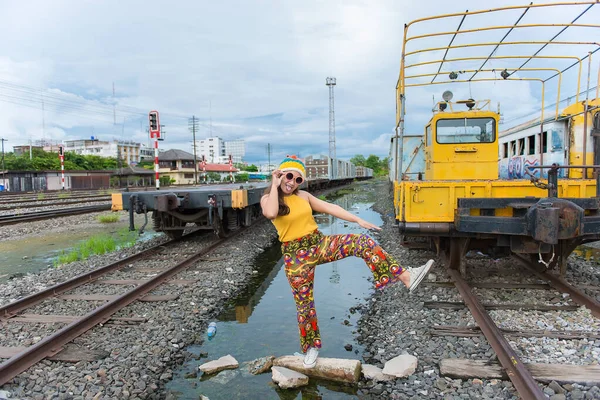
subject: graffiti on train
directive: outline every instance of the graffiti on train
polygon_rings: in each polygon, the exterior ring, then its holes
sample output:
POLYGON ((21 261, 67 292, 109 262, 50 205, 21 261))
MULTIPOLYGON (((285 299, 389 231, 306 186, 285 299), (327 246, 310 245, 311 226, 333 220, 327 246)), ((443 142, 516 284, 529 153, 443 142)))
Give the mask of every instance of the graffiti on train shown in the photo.
POLYGON ((540 166, 539 159, 535 158, 534 159, 530 159, 523 157, 514 157, 509 160, 508 167, 508 175, 509 179, 519 179, 528 178, 532 175, 539 177, 539 169, 526 169, 529 167, 540 166))
MULTIPOLYGON (((530 167, 539 166, 540 162, 538 158, 530 157, 516 156, 508 160, 502 160, 500 163, 500 179, 530 179, 532 176, 540 178, 540 169, 532 169, 530 167)), ((548 163, 552 164, 553 163, 560 165, 562 164, 558 158, 548 155, 548 163)), ((560 169, 558 175, 561 178, 567 177, 566 176, 565 170, 560 169)), ((543 170, 542 177, 547 177, 547 170, 543 170)), ((546 162, 546 154, 544 160, 546 162)))

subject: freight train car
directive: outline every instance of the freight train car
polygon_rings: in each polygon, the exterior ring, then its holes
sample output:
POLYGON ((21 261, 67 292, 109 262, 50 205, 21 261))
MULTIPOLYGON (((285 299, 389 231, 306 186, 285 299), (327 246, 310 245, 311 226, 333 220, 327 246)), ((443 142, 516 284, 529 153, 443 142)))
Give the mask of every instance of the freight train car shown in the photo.
MULTIPOLYGON (((570 3, 508 7, 435 16, 413 21, 405 26, 400 75, 397 84, 397 126, 390 150, 391 159, 390 178, 393 184, 395 212, 403 238, 419 238, 446 255, 450 267, 465 272, 465 255, 471 248, 496 255, 515 253, 528 256, 542 267, 559 269, 564 276, 569 254, 580 244, 600 239, 600 198, 596 179, 592 179, 594 164, 600 165, 599 99, 585 98, 576 98, 575 103, 559 114, 557 108, 551 120, 544 117, 544 89, 552 82, 558 83, 556 97, 560 100, 560 76, 573 67, 572 91, 580 93, 582 62, 595 47, 594 42, 559 42, 546 39, 540 34, 547 21, 529 23, 527 36, 521 41, 511 36, 511 41, 482 41, 479 35, 466 36, 474 30, 465 29, 447 32, 442 29, 447 18, 473 19, 485 15, 496 17, 509 10, 550 7, 565 8, 558 15, 567 15, 570 3), (454 102, 452 92, 446 91, 434 106, 431 117, 420 134, 405 134, 406 116, 419 115, 413 111, 407 114, 406 107, 411 107, 407 93, 411 88, 439 85, 467 86, 461 91, 468 94, 472 85, 491 81, 508 85, 513 81, 542 82, 540 124, 518 127, 499 137, 500 114, 492 109, 490 101, 465 98, 454 102), (532 44, 556 46, 556 55, 548 56, 525 52, 532 44), (449 35, 449 45, 427 48, 422 41, 449 35), (471 51, 468 57, 456 57, 456 51, 467 48, 471 51), (424 29, 411 36, 415 25, 424 29), (493 62, 496 68, 486 67, 487 62, 493 62), (460 44, 453 43, 457 36, 460 44), (579 57, 572 54, 579 50, 579 57)), ((584 37, 598 37, 598 25, 588 25, 584 37)), ((486 31, 515 28, 500 25, 477 28, 486 31)), ((588 70, 586 74, 594 76, 599 72, 588 70)), ((565 28, 576 25, 567 21, 565 28)))
MULTIPOLYGON (((163 232, 173 239, 177 239, 181 237, 187 224, 193 224, 202 229, 212 230, 220 237, 225 237, 242 227, 248 226, 261 217, 260 200, 269 182, 239 185, 235 184, 179 188, 175 187, 156 191, 116 193, 112 195, 113 210, 128 210, 130 219, 130 230, 134 230, 134 214, 144 214, 146 218, 141 232, 152 219, 153 230, 163 232)), ((300 187, 305 190, 314 191, 350 183, 355 179, 367 179, 372 177, 372 170, 367 168, 361 170, 362 176, 357 177, 356 167, 347 161, 333 160, 326 156, 315 159, 311 157, 306 158, 307 180, 300 187), (339 173, 334 179, 330 179, 332 167, 336 168, 339 173)))

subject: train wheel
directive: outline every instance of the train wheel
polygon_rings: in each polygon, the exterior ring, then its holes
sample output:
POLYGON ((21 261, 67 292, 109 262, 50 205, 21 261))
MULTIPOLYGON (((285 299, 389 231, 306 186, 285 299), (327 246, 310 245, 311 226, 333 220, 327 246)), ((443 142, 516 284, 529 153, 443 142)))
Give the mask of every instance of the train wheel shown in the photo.
POLYGON ((444 253, 445 258, 449 268, 457 270, 460 272, 461 276, 466 277, 466 262, 465 257, 468 250, 469 244, 469 238, 450 238, 445 240, 444 253))
POLYGON ((224 210, 223 219, 220 218, 216 212, 213 221, 213 228, 216 235, 220 238, 225 238, 229 236, 232 232, 240 228, 240 223, 238 214, 236 211, 228 209, 229 210, 224 210))
POLYGON ((176 218, 173 218, 172 225, 172 229, 166 230, 164 231, 165 233, 170 239, 175 240, 181 239, 183 235, 185 228, 186 222, 180 220, 176 218), (178 227, 182 227, 178 229, 175 228, 178 227))

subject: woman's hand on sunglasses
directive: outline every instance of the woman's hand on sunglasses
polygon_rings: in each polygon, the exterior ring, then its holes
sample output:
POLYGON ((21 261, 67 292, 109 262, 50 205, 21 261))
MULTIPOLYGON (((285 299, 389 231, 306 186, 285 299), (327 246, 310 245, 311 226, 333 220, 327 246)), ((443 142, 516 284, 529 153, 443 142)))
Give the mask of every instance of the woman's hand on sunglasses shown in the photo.
POLYGON ((280 186, 284 178, 284 174, 279 170, 274 170, 272 173, 272 184, 278 186, 280 186))

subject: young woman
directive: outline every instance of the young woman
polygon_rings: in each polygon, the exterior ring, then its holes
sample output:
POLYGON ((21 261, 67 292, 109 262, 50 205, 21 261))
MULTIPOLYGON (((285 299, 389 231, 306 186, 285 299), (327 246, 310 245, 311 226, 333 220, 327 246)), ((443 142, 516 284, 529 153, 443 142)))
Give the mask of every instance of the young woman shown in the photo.
POLYGON ((404 268, 369 236, 364 234, 347 234, 326 236, 321 233, 313 217, 313 212, 326 213, 344 220, 357 223, 364 229, 381 229, 336 205, 320 200, 309 193, 299 189, 306 176, 304 163, 294 156, 288 156, 272 174, 272 182, 261 199, 262 214, 272 221, 276 228, 281 242, 286 274, 293 293, 296 306, 302 352, 305 353, 304 368, 315 367, 321 343, 313 295, 314 272, 317 265, 352 256, 363 258, 373 274, 376 288, 380 289, 392 283, 401 281, 412 292, 427 274, 433 263, 433 259, 420 268, 404 268))

